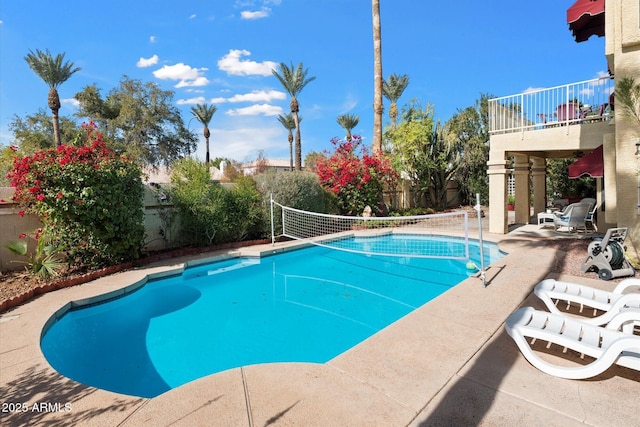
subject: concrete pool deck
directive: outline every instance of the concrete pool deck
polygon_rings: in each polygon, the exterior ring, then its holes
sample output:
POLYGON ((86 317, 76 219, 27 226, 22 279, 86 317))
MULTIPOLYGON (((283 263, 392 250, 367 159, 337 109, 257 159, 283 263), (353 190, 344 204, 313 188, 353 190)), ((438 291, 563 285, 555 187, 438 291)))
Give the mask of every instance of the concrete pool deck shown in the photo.
MULTIPOLYGON (((122 288, 143 279, 147 274, 158 274, 177 267, 184 260, 176 259, 98 279, 89 283, 45 294, 0 314, 0 425, 167 426, 411 426, 470 425, 621 426, 640 425, 637 400, 640 393, 640 372, 615 366, 596 378, 581 381, 560 379, 544 374, 528 364, 504 330, 504 319, 522 304, 544 308, 531 293, 536 283, 547 277, 557 257, 556 250, 544 246, 546 232, 530 224, 504 236, 484 235, 487 240, 498 241, 508 255, 490 267, 487 273, 487 288, 476 278, 469 279, 325 364, 284 363, 248 366, 205 377, 151 399, 126 396, 83 385, 62 376, 50 367, 42 354, 39 344, 42 328, 53 313, 68 303, 122 288)), ((565 276, 560 278, 603 288, 613 288, 612 283, 598 280, 565 276)), ((247 248, 240 251, 271 250, 269 246, 261 248, 247 248)))

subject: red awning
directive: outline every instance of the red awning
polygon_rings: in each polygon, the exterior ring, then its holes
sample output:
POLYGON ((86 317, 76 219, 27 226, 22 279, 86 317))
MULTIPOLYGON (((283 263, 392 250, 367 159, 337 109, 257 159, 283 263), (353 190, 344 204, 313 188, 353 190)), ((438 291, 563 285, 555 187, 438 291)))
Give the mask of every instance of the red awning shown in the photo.
POLYGON ((605 36, 605 0, 577 0, 567 11, 567 21, 572 32, 575 38, 576 42, 581 42, 587 40, 591 35, 605 36))
POLYGON ((569 166, 568 171, 569 178, 578 178, 582 176, 587 175, 593 178, 600 178, 604 176, 603 155, 603 146, 601 145, 590 153, 584 156, 569 166))

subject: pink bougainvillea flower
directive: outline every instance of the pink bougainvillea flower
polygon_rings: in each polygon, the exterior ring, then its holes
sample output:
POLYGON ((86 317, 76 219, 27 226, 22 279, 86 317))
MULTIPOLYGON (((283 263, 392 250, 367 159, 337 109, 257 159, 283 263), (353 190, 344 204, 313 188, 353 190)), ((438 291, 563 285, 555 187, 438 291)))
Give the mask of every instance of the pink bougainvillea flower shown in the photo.
POLYGON ((63 197, 63 196, 62 192, 58 192, 55 197, 58 199, 62 199, 63 197))
POLYGON ((82 205, 83 202, 80 198, 78 201, 77 199, 77 204, 80 205, 82 205))
POLYGON ((27 237, 27 234, 26 233, 22 233, 19 235, 19 239, 23 239, 27 237))
POLYGON ((39 201, 43 201, 45 197, 44 194, 38 194, 36 197, 37 200, 39 201))
POLYGON ((25 212, 24 210, 20 210, 18 213, 19 216, 22 217, 24 216, 25 212))

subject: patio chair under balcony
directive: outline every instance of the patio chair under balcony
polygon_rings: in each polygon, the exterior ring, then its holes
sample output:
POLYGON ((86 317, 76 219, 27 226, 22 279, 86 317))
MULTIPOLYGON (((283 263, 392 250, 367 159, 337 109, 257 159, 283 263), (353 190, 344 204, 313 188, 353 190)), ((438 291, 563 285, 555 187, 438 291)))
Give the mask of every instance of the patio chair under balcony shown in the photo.
POLYGON ((594 204, 592 209, 590 210, 585 218, 585 224, 586 230, 587 232, 592 231, 597 232, 596 218, 595 217, 598 205, 594 204))
POLYGON ((587 232, 586 224, 585 220, 590 210, 592 205, 588 203, 575 203, 570 205, 560 214, 553 219, 555 231, 567 231, 570 233, 576 232, 582 229, 587 232))

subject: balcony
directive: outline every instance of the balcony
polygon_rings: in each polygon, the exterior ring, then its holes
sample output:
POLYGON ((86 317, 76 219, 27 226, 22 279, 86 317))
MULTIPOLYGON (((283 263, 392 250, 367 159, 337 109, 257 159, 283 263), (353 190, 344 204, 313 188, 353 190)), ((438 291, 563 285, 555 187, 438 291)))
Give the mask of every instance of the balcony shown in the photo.
POLYGON ((496 98, 489 100, 489 131, 491 136, 496 135, 545 129, 578 124, 597 123, 609 121, 613 116, 612 106, 614 85, 614 80, 610 76, 596 79, 549 88, 529 91, 520 94, 496 98))

